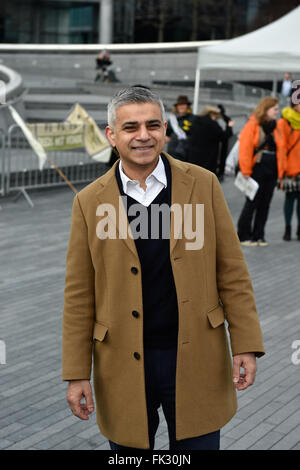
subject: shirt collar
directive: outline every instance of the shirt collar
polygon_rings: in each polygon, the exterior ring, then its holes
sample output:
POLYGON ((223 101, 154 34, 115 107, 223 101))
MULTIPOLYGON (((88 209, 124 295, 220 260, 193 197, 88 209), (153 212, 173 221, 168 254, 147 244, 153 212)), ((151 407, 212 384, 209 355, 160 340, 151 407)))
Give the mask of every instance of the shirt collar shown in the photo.
MULTIPOLYGON (((152 173, 147 177, 146 182, 146 184, 149 179, 149 178, 153 177, 158 181, 164 185, 164 187, 167 187, 167 180, 165 168, 163 161, 160 155, 159 154, 159 158, 158 163, 152 173)), ((119 171, 123 187, 124 192, 126 192, 128 182, 129 183, 139 184, 138 183, 138 182, 139 181, 130 179, 123 171, 122 167, 122 163, 120 159, 119 166, 119 171)))

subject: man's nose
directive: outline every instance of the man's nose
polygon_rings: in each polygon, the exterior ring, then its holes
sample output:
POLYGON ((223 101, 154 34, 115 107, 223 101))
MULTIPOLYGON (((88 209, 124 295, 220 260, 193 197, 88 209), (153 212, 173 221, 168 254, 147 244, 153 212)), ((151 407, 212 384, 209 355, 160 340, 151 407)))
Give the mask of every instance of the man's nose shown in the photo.
POLYGON ((148 130, 147 127, 148 126, 140 126, 139 131, 137 137, 140 140, 148 140, 150 139, 150 135, 148 130))

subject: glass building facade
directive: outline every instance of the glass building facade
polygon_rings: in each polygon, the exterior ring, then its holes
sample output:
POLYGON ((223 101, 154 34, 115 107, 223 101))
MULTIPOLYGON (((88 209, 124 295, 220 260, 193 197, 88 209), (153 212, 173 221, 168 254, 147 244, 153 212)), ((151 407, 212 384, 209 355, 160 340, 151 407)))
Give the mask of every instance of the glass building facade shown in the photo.
POLYGON ((8 0, 1 0, 0 7, 0 43, 96 43, 98 40, 98 24, 97 20, 99 13, 99 2, 92 2, 86 1, 78 2, 66 1, 8 0))
MULTIPOLYGON (((252 31, 273 21, 299 5, 299 0, 231 0, 112 0, 112 16, 113 32, 112 43, 126 43, 223 39, 228 39, 252 31)), ((101 12, 101 0, 0 0, 0 43, 98 43, 100 35, 99 31, 100 25, 99 16, 101 12)))

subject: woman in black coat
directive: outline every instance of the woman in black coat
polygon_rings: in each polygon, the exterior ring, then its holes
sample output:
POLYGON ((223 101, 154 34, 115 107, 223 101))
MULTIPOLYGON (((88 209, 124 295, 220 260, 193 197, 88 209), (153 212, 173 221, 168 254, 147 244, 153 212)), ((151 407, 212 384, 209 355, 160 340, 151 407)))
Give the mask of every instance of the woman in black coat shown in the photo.
POLYGON ((225 131, 217 122, 217 119, 222 116, 221 110, 219 108, 212 106, 206 106, 203 112, 198 116, 194 120, 190 135, 188 139, 188 159, 189 163, 194 163, 215 173, 217 172, 219 151, 220 151, 220 143, 224 143, 233 135, 232 128, 234 122, 230 120, 226 123, 226 127, 225 131))

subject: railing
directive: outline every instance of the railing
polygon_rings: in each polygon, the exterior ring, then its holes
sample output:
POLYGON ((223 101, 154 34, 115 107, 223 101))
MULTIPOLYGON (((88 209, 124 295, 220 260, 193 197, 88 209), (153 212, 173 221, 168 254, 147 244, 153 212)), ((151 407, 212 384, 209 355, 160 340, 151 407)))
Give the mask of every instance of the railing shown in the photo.
POLYGON ((5 141, 6 137, 4 132, 1 128, 0 131, 0 195, 3 196, 5 195, 5 182, 6 166, 6 162, 5 141))
POLYGON ((7 195, 13 192, 17 192, 16 201, 22 194, 26 199, 32 208, 34 205, 27 191, 30 189, 47 188, 56 186, 67 185, 66 181, 59 174, 55 167, 55 164, 65 176, 71 184, 87 183, 92 181, 107 171, 107 167, 104 163, 95 161, 84 151, 80 150, 56 151, 46 152, 49 157, 41 171, 39 168, 39 163, 38 158, 33 151, 18 125, 14 124, 9 129, 7 138, 6 169, 6 173, 5 194, 7 195))

